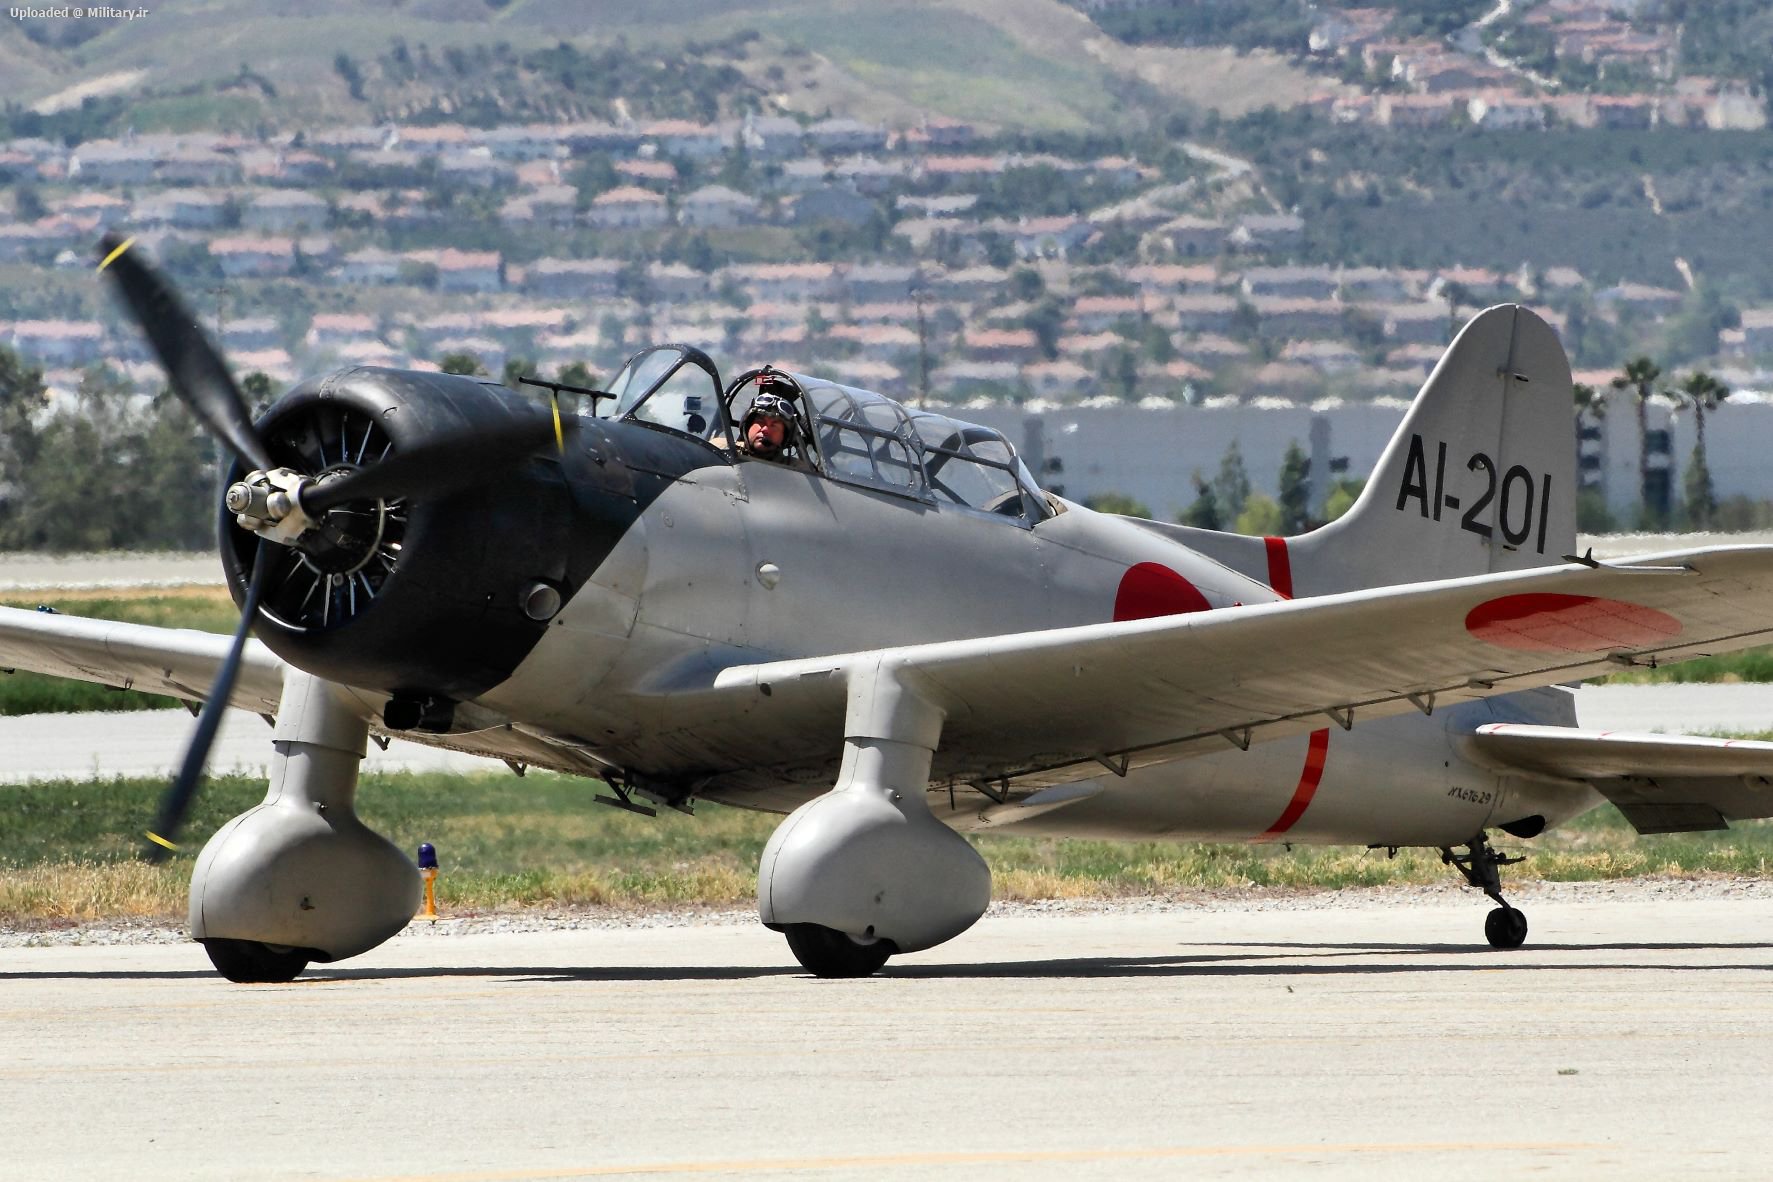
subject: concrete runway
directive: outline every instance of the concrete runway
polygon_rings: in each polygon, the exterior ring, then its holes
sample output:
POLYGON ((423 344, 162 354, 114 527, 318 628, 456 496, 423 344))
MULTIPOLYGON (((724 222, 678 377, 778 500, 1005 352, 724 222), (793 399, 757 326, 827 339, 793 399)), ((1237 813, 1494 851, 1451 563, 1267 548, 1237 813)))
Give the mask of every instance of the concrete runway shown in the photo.
POLYGON ((503 1180, 587 1177, 1039 1178, 1487 1178, 1522 1171, 1558 1178, 1765 1177, 1773 1140, 1773 899, 1672 897, 1602 885, 1519 896, 1535 927, 1528 948, 1504 954, 1476 947, 1484 902, 1377 897, 1343 905, 992 916, 949 946, 896 960, 877 979, 826 982, 801 975, 777 935, 732 923, 490 934, 412 933, 342 967, 320 967, 290 986, 228 986, 193 945, 0 948, 1 1178, 257 1178, 503 1180))
MULTIPOLYGON (((64 779, 80 780, 116 776, 170 775, 180 766, 196 722, 185 710, 0 716, 0 785, 64 779)), ((273 755, 271 727, 257 715, 243 710, 226 711, 208 765, 212 774, 266 774, 273 755)), ((372 742, 363 764, 364 771, 429 771, 466 772, 507 770, 501 762, 395 739, 385 751, 372 742)))

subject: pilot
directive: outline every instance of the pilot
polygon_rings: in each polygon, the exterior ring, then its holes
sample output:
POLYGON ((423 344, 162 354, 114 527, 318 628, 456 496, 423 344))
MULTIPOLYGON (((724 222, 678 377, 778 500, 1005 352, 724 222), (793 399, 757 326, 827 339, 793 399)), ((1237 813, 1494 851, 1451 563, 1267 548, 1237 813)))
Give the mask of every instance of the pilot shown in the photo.
POLYGON ((738 449, 748 457, 779 463, 788 463, 787 447, 792 443, 795 433, 795 413, 788 399, 766 388, 756 395, 744 419, 738 449))

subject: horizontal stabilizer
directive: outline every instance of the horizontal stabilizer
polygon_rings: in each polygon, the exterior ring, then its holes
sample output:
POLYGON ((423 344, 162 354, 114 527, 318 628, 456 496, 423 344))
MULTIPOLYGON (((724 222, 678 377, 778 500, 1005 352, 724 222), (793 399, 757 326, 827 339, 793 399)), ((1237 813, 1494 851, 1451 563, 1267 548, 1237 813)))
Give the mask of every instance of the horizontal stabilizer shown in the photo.
POLYGON ((1773 817, 1773 742, 1597 731, 1522 724, 1493 724, 1481 727, 1466 740, 1468 757, 1496 771, 1585 781, 1615 804, 1641 834, 1726 829, 1729 821, 1773 817))

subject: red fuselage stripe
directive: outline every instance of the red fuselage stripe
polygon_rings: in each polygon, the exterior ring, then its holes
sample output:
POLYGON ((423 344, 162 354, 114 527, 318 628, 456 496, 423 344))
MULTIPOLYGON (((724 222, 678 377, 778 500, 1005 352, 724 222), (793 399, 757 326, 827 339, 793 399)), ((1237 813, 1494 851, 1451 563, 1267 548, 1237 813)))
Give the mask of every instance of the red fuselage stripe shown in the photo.
POLYGON ((1264 542, 1267 558, 1270 587, 1283 598, 1290 600, 1293 596, 1293 585, 1286 539, 1279 537, 1264 537, 1264 542))
POLYGON ((1287 833, 1305 813, 1317 790, 1325 768, 1330 733, 1328 727, 1311 732, 1304 768, 1292 797, 1282 814, 1257 840, 1269 841, 1287 833))
MULTIPOLYGON (((1303 815, 1316 793, 1326 764, 1329 735, 1328 727, 1311 733, 1306 760, 1292 798, 1278 819, 1256 841, 1273 840, 1289 831, 1303 815)), ((1293 586, 1288 549, 1284 537, 1264 537, 1270 587, 1285 600, 1293 597, 1293 586)))

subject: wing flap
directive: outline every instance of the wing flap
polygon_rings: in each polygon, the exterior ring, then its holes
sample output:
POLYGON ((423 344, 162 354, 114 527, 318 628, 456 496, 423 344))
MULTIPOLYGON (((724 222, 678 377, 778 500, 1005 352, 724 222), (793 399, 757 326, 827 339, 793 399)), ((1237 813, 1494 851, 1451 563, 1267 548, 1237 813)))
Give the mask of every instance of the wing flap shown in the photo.
MULTIPOLYGON (((227 654, 230 637, 187 629, 173 629, 0 607, 0 669, 19 669, 201 702, 227 654)), ((259 712, 274 711, 281 696, 283 662, 261 643, 249 639, 230 705, 259 712)))

